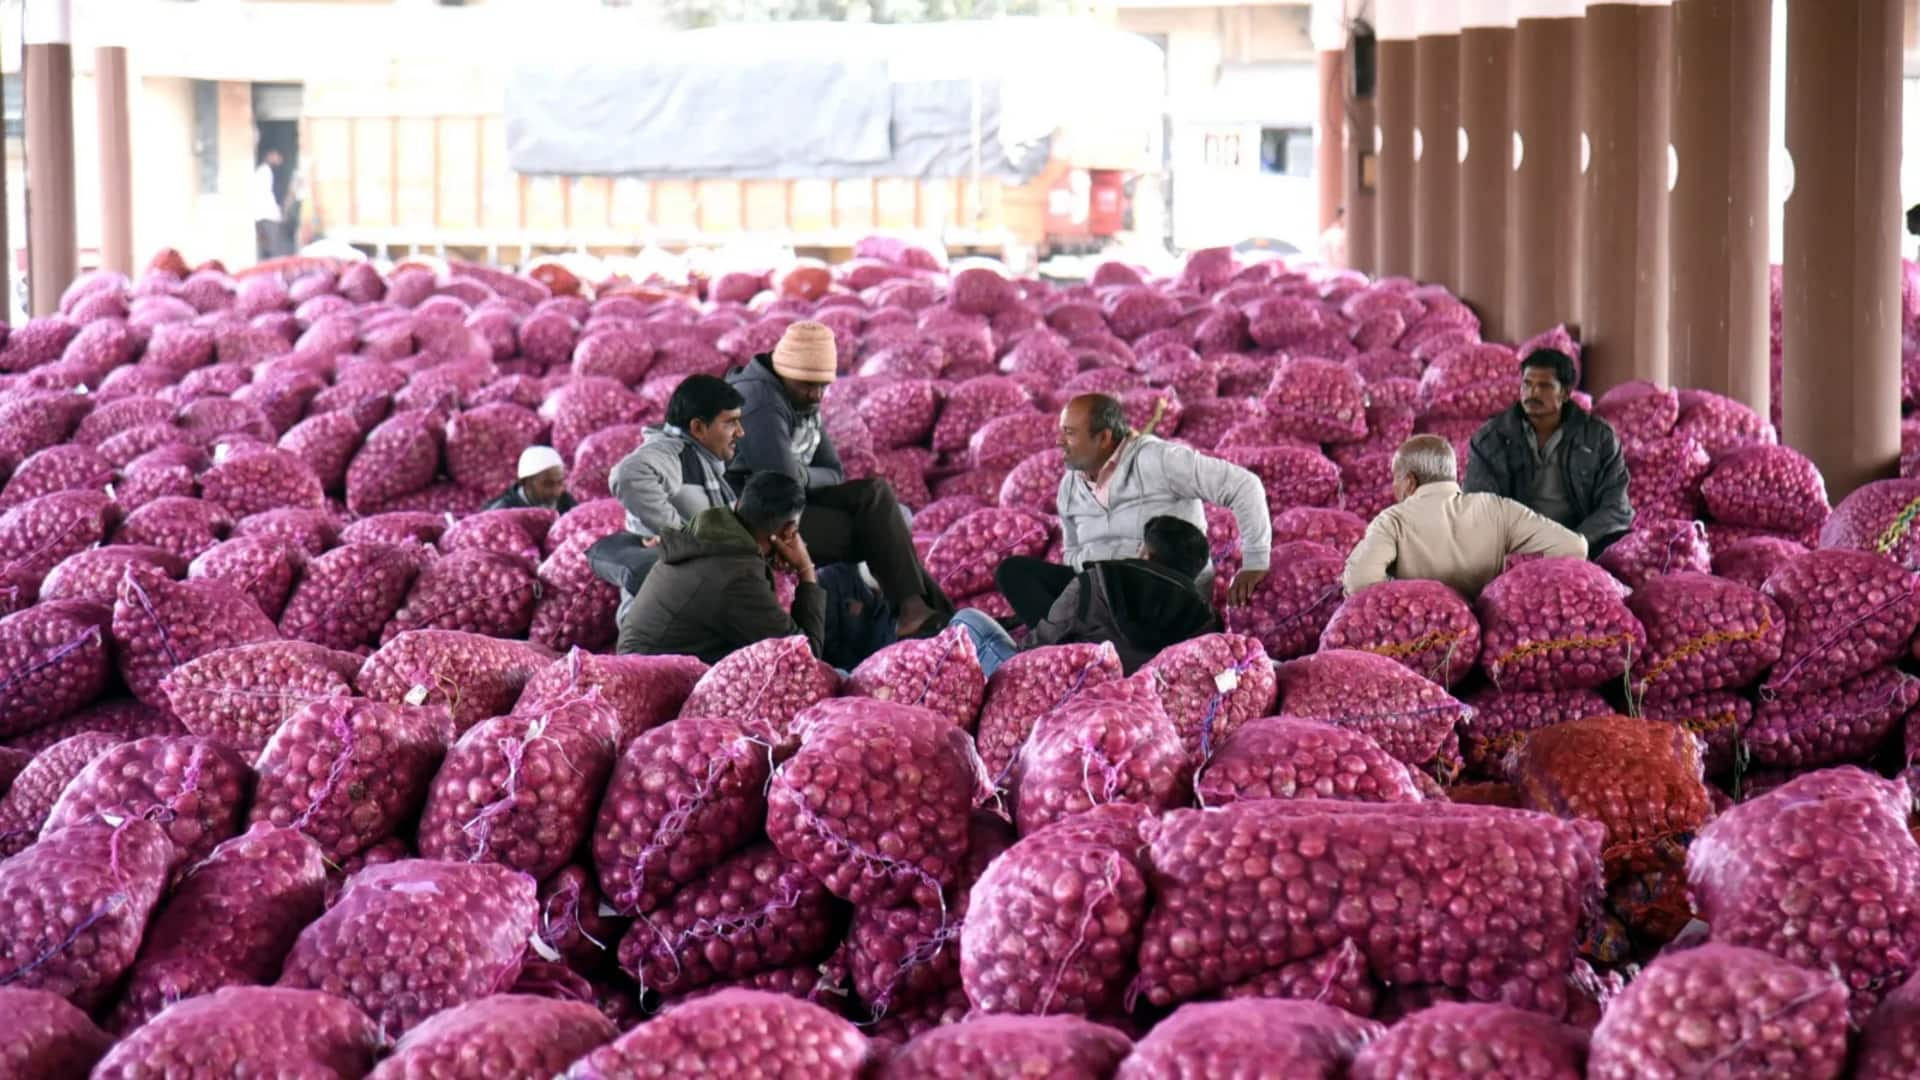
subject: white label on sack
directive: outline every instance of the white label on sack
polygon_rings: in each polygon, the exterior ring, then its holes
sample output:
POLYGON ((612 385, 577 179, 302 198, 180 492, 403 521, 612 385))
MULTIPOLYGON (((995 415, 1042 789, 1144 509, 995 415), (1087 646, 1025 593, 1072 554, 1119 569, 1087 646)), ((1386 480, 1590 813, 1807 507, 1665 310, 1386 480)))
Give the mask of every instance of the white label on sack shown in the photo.
POLYGON ((539 956, 548 962, 558 962, 561 958, 561 954, 537 933, 529 936, 529 944, 539 956))
POLYGON ((429 688, 421 685, 414 685, 403 698, 404 703, 410 706, 419 706, 424 703, 430 692, 429 688))
POLYGON ((105 492, 110 500, 116 500, 117 497, 114 484, 108 483, 110 484, 105 485, 105 492))
POLYGON ((214 451, 213 458, 214 463, 218 464, 224 462, 230 454, 230 444, 222 443, 216 446, 214 451))
POLYGON ((1236 669, 1230 668, 1217 673, 1214 679, 1217 691, 1222 694, 1231 692, 1239 686, 1239 674, 1236 669))

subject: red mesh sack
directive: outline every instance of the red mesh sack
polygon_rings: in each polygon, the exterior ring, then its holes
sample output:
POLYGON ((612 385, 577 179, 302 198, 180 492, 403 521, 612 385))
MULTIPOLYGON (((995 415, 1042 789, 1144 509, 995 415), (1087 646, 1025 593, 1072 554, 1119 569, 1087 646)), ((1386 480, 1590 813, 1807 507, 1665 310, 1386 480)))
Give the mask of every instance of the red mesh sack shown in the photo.
POLYGON ((1819 546, 1872 552, 1886 556, 1907 570, 1920 570, 1920 537, 1915 536, 1913 526, 1915 518, 1920 516, 1920 481, 1909 479, 1872 481, 1855 490, 1836 507, 1821 529, 1819 546))
POLYGON ((494 510, 472 515, 452 524, 440 537, 435 546, 440 554, 448 555, 461 551, 481 551, 519 560, 531 567, 541 561, 541 549, 522 520, 519 510, 494 510))
POLYGON ((1535 1013, 1499 1004, 1440 1003, 1399 1021, 1355 1056, 1349 1074, 1352 1080, 1392 1080, 1399 1077, 1421 1077, 1430 1080, 1460 1080, 1494 1076, 1516 1080, 1583 1080, 1588 1036, 1579 1029, 1535 1013))
POLYGON ((350 880, 334 906, 300 933, 287 958, 277 986, 321 990, 353 1002, 390 1032, 404 1032, 441 1010, 482 998, 511 984, 519 972, 526 943, 535 926, 537 909, 534 881, 501 865, 408 860, 364 869, 350 880))
POLYGON ((356 688, 371 700, 447 708, 458 734, 485 718, 507 714, 533 673, 554 660, 551 651, 528 643, 501 640, 447 629, 404 632, 385 644, 365 661, 356 680, 356 688))
POLYGON ((154 918, 109 1026, 118 1033, 132 1032, 178 1001, 207 994, 225 986, 259 984, 275 978, 288 946, 300 929, 321 913, 326 880, 323 856, 315 841, 293 830, 260 826, 222 843, 180 880, 154 918))
POLYGON ((543 879, 565 866, 585 838, 614 762, 618 721, 612 710, 591 690, 586 696, 551 706, 537 713, 495 717, 475 725, 448 749, 423 810, 417 840, 419 854, 430 859, 497 862, 543 879))
POLYGON ((1637 445, 1665 437, 1671 432, 1679 417, 1680 405, 1678 393, 1671 389, 1665 389, 1648 380, 1636 379, 1614 386, 1596 400, 1592 411, 1594 415, 1608 422, 1623 444, 1637 445))
POLYGON ((1064 454, 1056 448, 1039 451, 1024 458, 1006 474, 996 493, 999 506, 1005 510, 1019 512, 1029 516, 1053 514, 1057 510, 1059 485, 1066 472, 1064 454))
POLYGON ((95 731, 81 731, 66 736, 37 751, 14 779, 0 803, 0 858, 18 853, 36 842, 47 815, 67 785, 93 760, 123 740, 114 735, 95 731))
POLYGON ((1783 610, 1787 627, 1780 656, 1764 686, 1775 693, 1802 692, 1832 686, 1886 664, 1901 655, 1920 622, 1920 578, 1878 555, 1827 548, 1797 558, 1770 577, 1761 590, 1783 610))
POLYGON ((1354 649, 1392 658, 1417 673, 1449 688, 1458 684, 1475 666, 1481 650, 1480 626, 1470 605, 1457 593, 1437 581, 1389 579, 1346 599, 1330 619, 1317 644, 1323 649, 1354 649))
POLYGON ((115 542, 159 547, 190 561, 217 545, 230 531, 232 520, 225 510, 211 502, 184 496, 170 495, 154 499, 133 511, 115 534, 115 542))
POLYGON ((344 479, 347 507, 355 513, 368 513, 393 500, 425 490, 434 480, 441 459, 441 436, 430 413, 423 409, 397 413, 372 430, 350 463, 344 479))
POLYGON ((1217 806, 1249 798, 1332 799, 1373 802, 1413 802, 1423 798, 1407 766, 1387 754, 1370 737, 1358 731, 1316 721, 1279 716, 1256 719, 1235 731, 1195 779, 1195 792, 1200 806, 1217 806))
POLYGON ((1780 658, 1786 623, 1779 606, 1754 589, 1700 573, 1684 573, 1657 578, 1639 587, 1627 604, 1646 630, 1647 652, 1637 663, 1631 682, 1637 697, 1672 698, 1748 686, 1780 658))
POLYGON ((101 1061, 94 1074, 104 1080, 133 1080, 147 1076, 264 1075, 362 1076, 370 1068, 384 1041, 381 1025, 340 996, 310 991, 235 985, 179 1004, 123 1040, 101 1061))
POLYGON ((513 993, 493 995, 441 1012, 409 1031, 370 1075, 368 1080, 425 1080, 452 1075, 521 1076, 557 1076, 574 1061, 617 1037, 617 1027, 590 1004, 513 993))
MULTIPOLYGON (((1436 417, 1481 420, 1500 412, 1512 403, 1520 357, 1511 348, 1499 344, 1482 343, 1459 345, 1439 353, 1420 376, 1420 402, 1423 414, 1436 417)), ((1422 354, 1403 339, 1400 346, 1413 351, 1417 359, 1422 354)))
MULTIPOLYGON (((1683 727, 1702 741, 1702 765, 1709 778, 1723 777, 1733 770, 1742 734, 1751 725, 1755 711, 1752 702, 1741 696, 1728 692, 1713 692, 1690 697, 1650 700, 1641 703, 1640 714, 1645 719, 1662 721, 1683 727)), ((1608 710, 1600 709, 1588 715, 1602 715, 1608 710)))
POLYGON ((1712 562, 1712 573, 1758 590, 1778 570, 1809 550, 1803 544, 1785 538, 1770 536, 1755 536, 1742 539, 1716 550, 1712 562))
POLYGON ((536 712, 542 707, 596 690, 618 718, 621 747, 640 735, 673 719, 708 666, 696 658, 680 656, 596 655, 575 647, 559 660, 535 673, 524 689, 514 711, 522 713, 536 712))
POLYGON ((1338 947, 1311 958, 1282 965, 1229 988, 1222 994, 1227 999, 1262 998, 1317 1001, 1342 1009, 1357 1016, 1373 1016, 1381 996, 1380 987, 1369 972, 1366 957, 1351 940, 1345 940, 1338 947))
POLYGON ((1556 1015, 1567 1008, 1567 978, 1586 911, 1600 884, 1601 826, 1520 811, 1442 803, 1360 803, 1253 799, 1210 811, 1172 811, 1150 845, 1156 898, 1140 946, 1138 991, 1157 1007, 1194 999, 1291 962, 1322 954, 1350 937, 1365 951, 1370 970, 1384 982, 1448 986, 1481 1000, 1496 1000, 1556 1015), (1392 892, 1392 911, 1379 911, 1365 898, 1392 892), (1249 867, 1247 875, 1221 876, 1222 866, 1249 867))
MULTIPOLYGON (((1906 830, 1912 795, 1900 780, 1886 781, 1855 768, 1843 767, 1803 775, 1720 814, 1695 837, 1688 856, 1688 885, 1700 918, 1712 925, 1714 942, 1759 949, 1810 971, 1836 971, 1851 997, 1854 1019, 1863 1019, 1881 997, 1912 974, 1920 948, 1920 908, 1916 908, 1916 882, 1920 882, 1920 849, 1906 830), (1844 876, 1827 876, 1824 867, 1848 867, 1844 876)), ((1839 1034, 1837 1019, 1827 1028, 1839 1034)))
POLYGON ((432 560, 432 552, 417 543, 347 543, 316 558, 306 566, 279 619, 279 630, 287 637, 330 648, 346 650, 372 645, 405 601, 419 572, 432 560))
POLYGON ((1032 398, 1028 390, 1013 378, 995 375, 988 375, 964 381, 951 390, 931 434, 931 449, 943 453, 964 451, 976 431, 988 421, 1000 416, 1032 409, 1032 398))
POLYGON ((1040 718, 1015 760, 1008 782, 1014 797, 1014 820, 1023 836, 1102 804, 1133 803, 1157 812, 1186 802, 1190 792, 1192 765, 1178 729, 1161 704, 1150 677, 1144 674, 1084 691, 1040 718))
POLYGON ((1628 449, 1625 454, 1629 477, 1628 497, 1637 513, 1652 520, 1690 520, 1702 514, 1703 506, 1699 493, 1701 483, 1711 470, 1712 459, 1704 448, 1691 437, 1680 436, 1653 440, 1628 449))
POLYGON ((188 561, 162 549, 138 545, 114 545, 83 550, 66 558, 47 575, 40 587, 40 601, 79 600, 111 608, 117 594, 118 583, 130 564, 144 564, 157 567, 175 581, 186 576, 188 561))
POLYGON ((950 719, 957 727, 971 731, 986 692, 986 681, 979 664, 971 638, 963 627, 954 626, 929 639, 903 641, 879 650, 855 668, 843 689, 844 694, 924 708, 950 719))
POLYGON ((18 735, 71 714, 94 700, 105 688, 111 669, 104 626, 110 621, 106 608, 80 601, 46 602, 0 619, 0 738, 18 735))
POLYGON ((1508 754, 1534 731, 1567 721, 1613 714, 1614 709, 1601 694, 1591 690, 1557 691, 1504 691, 1486 687, 1466 697, 1466 704, 1471 711, 1460 727, 1462 749, 1466 766, 1476 775, 1506 778, 1508 754))
POLYGON ((1279 707, 1284 714, 1301 719, 1320 720, 1365 733, 1403 764, 1421 765, 1433 759, 1454 729, 1471 711, 1439 686, 1409 670, 1393 659, 1354 650, 1329 650, 1276 666, 1279 707))
POLYGON ((458 631, 496 638, 522 638, 530 627, 540 587, 531 567, 518 558, 475 550, 461 550, 433 561, 417 576, 406 600, 380 634, 384 645, 405 632, 421 630, 458 631))
POLYGON ((433 546, 451 523, 446 515, 423 511, 389 511, 359 518, 342 530, 340 538, 343 543, 379 543, 405 545, 417 543, 433 546))
POLYGON ((100 1030, 86 1014, 58 995, 46 991, 0 987, 0 1013, 13 1018, 9 1037, 0 1049, 0 1075, 23 1077, 86 1076, 112 1044, 112 1037, 100 1030))
POLYGON ((758 642, 733 653, 715 665, 694 686, 679 714, 683 717, 734 717, 747 733, 770 746, 786 746, 791 742, 793 719, 814 702, 828 700, 839 687, 839 676, 816 658, 801 635, 758 642))
POLYGON ((270 618, 276 618, 283 612, 303 556, 285 542, 270 536, 227 540, 203 553, 193 560, 188 575, 192 580, 216 580, 230 585, 249 597, 270 618))
POLYGON ((1350 1062, 1365 1046, 1385 1033, 1384 1025, 1352 1015, 1329 1005, 1313 1002, 1248 999, 1183 1006, 1140 1041, 1115 1074, 1116 1080, 1153 1080, 1160 1077, 1270 1075, 1328 1080, 1346 1076, 1350 1062))
POLYGON ((1147 907, 1148 883, 1141 833, 1151 813, 1136 805, 1108 804, 1026 836, 987 866, 971 893, 971 905, 960 938, 960 972, 966 996, 977 1012, 1032 1015, 1073 1014, 1088 1016, 1120 1016, 1147 907))
POLYGON ((979 719, 976 742, 987 774, 1001 782, 1038 719, 1082 690, 1123 678, 1120 659, 1110 643, 1043 647, 1019 652, 1001 665, 989 681, 979 719))
POLYGON ((1597 563, 1631 589, 1637 589, 1663 575, 1682 573, 1706 574, 1710 569, 1710 549, 1704 525, 1696 521, 1655 521, 1643 513, 1629 533, 1612 544, 1600 556, 1597 563))
MULTIPOLYGON (((117 512, 109 496, 101 491, 66 491, 32 499, 0 514, 0 574, 36 587, 46 574, 68 557, 104 541, 117 512)), ((138 543, 136 538, 121 536, 121 542, 138 543)))
POLYGON ((24 852, 0 862, 0 903, 10 916, 0 923, 0 986, 18 990, 45 990, 89 1011, 107 1002, 136 955, 147 919, 165 886, 174 849, 159 824, 133 817, 113 824, 90 822, 54 832, 24 852))
POLYGON ((1344 558, 1358 545, 1365 532, 1367 522, 1358 516, 1343 510, 1317 507, 1293 507, 1282 511, 1273 517, 1273 541, 1276 545, 1291 541, 1310 541, 1332 548, 1344 558))
POLYGON ((195 736, 153 736, 119 744, 92 760, 67 786, 49 812, 42 830, 42 839, 64 828, 96 818, 110 821, 143 816, 161 823, 173 847, 173 865, 176 870, 192 865, 241 829, 252 776, 240 755, 195 736))
POLYGON ((654 1069, 665 1075, 710 1073, 750 1080, 778 1076, 803 1076, 820 1080, 855 1080, 864 1075, 874 1054, 865 1036, 850 1023, 819 1006, 784 995, 753 990, 731 989, 678 1006, 576 1062, 565 1074, 570 1080, 608 1080, 654 1069))
POLYGON ((1330 507, 1335 505, 1342 488, 1341 469, 1318 452, 1290 447, 1252 447, 1225 451, 1218 456, 1231 463, 1251 471, 1262 482, 1270 512, 1277 514, 1296 507, 1330 507))
POLYGON ((51 447, 36 453, 21 462, 0 490, 0 509, 8 509, 42 496, 66 491, 104 489, 113 479, 113 467, 89 446, 76 443, 51 447))
POLYGON ((311 558, 321 555, 339 543, 340 525, 330 512, 289 509, 270 511, 249 517, 237 523, 231 534, 235 538, 258 537, 280 539, 311 558))
POLYGON ((1511 569, 1486 586, 1476 605, 1482 628, 1482 665, 1494 686, 1508 690, 1592 689, 1625 675, 1635 659, 1645 652, 1645 632, 1624 601, 1624 589, 1601 569, 1581 560, 1539 559, 1511 569))
POLYGON ((763 841, 731 856, 638 920, 619 944, 620 966, 633 976, 640 990, 670 997, 719 982, 732 982, 760 973, 818 961, 833 948, 836 928, 831 894, 802 867, 763 841))
POLYGON ((1729 524, 1793 533, 1821 527, 1827 518, 1829 509, 1824 481, 1816 465, 1797 450, 1783 446, 1750 446, 1719 456, 1701 486, 1701 495, 1715 520, 1729 524))
POLYGON ((801 749, 775 771, 767 795, 767 835, 780 852, 803 866, 837 896, 857 904, 913 903, 933 907, 960 873, 969 842, 967 816, 983 786, 980 763, 967 734, 942 717, 922 709, 861 699, 843 699, 815 705, 795 721, 801 749), (902 776, 917 776, 915 784, 900 783, 902 776))
POLYGON ((352 696, 352 682, 361 662, 355 655, 301 642, 279 641, 236 646, 206 654, 170 672, 159 684, 175 714, 189 731, 250 758, 256 756, 285 720, 318 699, 352 696))
POLYGON ((1232 556, 1213 579, 1213 604, 1224 616, 1225 629, 1258 641, 1273 659, 1284 660, 1313 652, 1324 629, 1340 604, 1344 559, 1331 549, 1312 542, 1291 542, 1276 546, 1271 553, 1271 570, 1245 605, 1233 606, 1227 602, 1233 567, 1238 561, 1232 556))
POLYGON ((859 407, 859 415, 865 422, 875 448, 883 450, 924 444, 933 430, 941 408, 940 388, 933 382, 922 378, 883 382, 866 394, 859 407))
POLYGON ((1340 443, 1358 441, 1366 436, 1366 388, 1357 370, 1336 361, 1297 356, 1279 365, 1262 401, 1266 416, 1284 432, 1315 443, 1340 443))
POLYGON ((1195 762, 1204 762, 1216 746, 1241 724, 1272 711, 1277 691, 1270 660, 1259 639, 1237 634, 1210 634, 1166 648, 1142 670, 1178 733, 1184 753, 1195 762))
POLYGON ((1119 1031, 1069 1015, 1038 1017, 1002 1015, 980 1017, 963 1023, 937 1027, 915 1037, 887 1060, 879 1075, 884 1080, 974 1080, 1017 1080, 1029 1076, 1088 1078, 1110 1076, 1132 1048, 1132 1041, 1119 1031))
POLYGON ((1606 1011, 1593 1034, 1586 1076, 1599 1080, 1637 1080, 1642 1077, 1699 1075, 1732 1076, 1782 1075, 1835 1078, 1843 1073, 1847 1056, 1845 987, 1828 972, 1801 969, 1761 952, 1716 942, 1659 957, 1634 979, 1606 1011))
POLYGON ((1888 995, 1869 1018, 1859 1041, 1853 1075, 1858 1080, 1901 1080, 1920 1072, 1920 980, 1910 978, 1901 988, 1888 995))
POLYGON ((199 477, 202 497, 226 510, 235 519, 275 509, 322 509, 326 502, 322 480, 300 455, 281 449, 264 449, 233 453, 218 461, 199 477))
POLYGON ((130 566, 119 586, 113 614, 112 633, 118 653, 119 669, 130 690, 144 703, 163 708, 168 701, 159 684, 170 671, 205 654, 236 645, 278 640, 279 632, 246 595, 223 583, 212 581, 174 583, 156 568, 130 566))
POLYGON ((1756 764, 1781 768, 1808 768, 1860 760, 1872 755, 1920 702, 1920 680, 1891 667, 1879 668, 1833 687, 1774 696, 1763 695, 1750 720, 1741 730, 1741 746, 1756 764))

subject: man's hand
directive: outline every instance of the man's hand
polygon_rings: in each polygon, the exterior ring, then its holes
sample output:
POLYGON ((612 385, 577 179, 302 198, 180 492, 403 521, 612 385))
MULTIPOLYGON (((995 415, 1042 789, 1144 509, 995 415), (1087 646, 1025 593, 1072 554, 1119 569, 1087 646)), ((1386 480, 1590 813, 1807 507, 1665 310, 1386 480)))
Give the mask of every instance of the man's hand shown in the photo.
POLYGON ((803 582, 815 582, 815 569, 803 539, 796 530, 791 536, 784 538, 777 534, 769 539, 777 558, 803 582))
POLYGON ((1248 604, 1254 591, 1268 577, 1268 571, 1247 569, 1239 572, 1231 583, 1228 592, 1228 602, 1230 606, 1244 606, 1248 604))

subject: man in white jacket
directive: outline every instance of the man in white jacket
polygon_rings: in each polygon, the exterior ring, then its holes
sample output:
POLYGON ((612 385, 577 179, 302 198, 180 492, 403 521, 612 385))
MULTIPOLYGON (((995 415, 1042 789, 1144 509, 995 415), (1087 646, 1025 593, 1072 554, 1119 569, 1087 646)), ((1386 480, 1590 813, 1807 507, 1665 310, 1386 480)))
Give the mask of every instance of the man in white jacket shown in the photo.
POLYGON ((1264 486, 1251 471, 1182 445, 1132 431, 1120 401, 1098 394, 1075 397, 1060 414, 1060 444, 1068 467, 1056 499, 1064 537, 1064 566, 1029 557, 1008 558, 996 569, 996 584, 1022 622, 1031 627, 1045 620, 1058 597, 1087 563, 1137 557, 1148 520, 1167 514, 1206 530, 1204 505, 1223 506, 1234 514, 1240 535, 1243 567, 1228 589, 1228 604, 1244 605, 1267 573, 1272 526, 1264 486))

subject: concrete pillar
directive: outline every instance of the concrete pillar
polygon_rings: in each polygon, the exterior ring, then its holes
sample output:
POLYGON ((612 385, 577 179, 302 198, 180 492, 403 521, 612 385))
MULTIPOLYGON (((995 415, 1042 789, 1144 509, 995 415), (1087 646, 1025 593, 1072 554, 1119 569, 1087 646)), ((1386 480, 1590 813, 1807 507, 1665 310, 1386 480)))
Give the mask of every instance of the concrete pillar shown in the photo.
POLYGON ((1581 221, 1583 209, 1579 107, 1584 0, 1513 0, 1516 22, 1513 76, 1514 161, 1507 260, 1512 269, 1514 291, 1507 324, 1515 339, 1523 339, 1561 322, 1577 328, 1581 321, 1581 221))
POLYGON ((1671 198, 1671 309, 1669 314, 1670 376, 1675 385, 1712 390, 1741 400, 1763 416, 1769 415, 1769 346, 1768 125, 1772 6, 1769 0, 1675 0, 1674 9, 1673 143, 1677 168, 1671 198))
POLYGON ((1511 0, 1461 0, 1459 99, 1463 140, 1459 180, 1459 234, 1460 262, 1458 290, 1481 317, 1483 338, 1504 341, 1515 337, 1518 329, 1510 325, 1512 283, 1508 265, 1509 194, 1513 173, 1513 104, 1511 87, 1515 38, 1511 0))
POLYGON ((1415 275, 1420 279, 1458 289, 1460 262, 1459 221, 1459 139, 1460 24, 1458 0, 1422 0, 1418 8, 1416 49, 1415 275))
POLYGON ((1784 438, 1818 464, 1835 503, 1863 483, 1894 474, 1900 450, 1901 330, 1900 236, 1903 226, 1899 184, 1902 119, 1902 0, 1852 0, 1846 3, 1790 3, 1787 16, 1786 141, 1794 166, 1794 187, 1785 207, 1783 283, 1784 438))
POLYGON ((130 106, 126 47, 108 46, 96 50, 96 88, 98 100, 100 190, 101 194, 101 267, 131 275, 134 269, 130 106))
POLYGON ((1345 149, 1346 124, 1344 102, 1347 78, 1344 51, 1319 50, 1317 54, 1317 70, 1320 100, 1319 105, 1315 163, 1318 199, 1318 226, 1323 233, 1340 219, 1345 187, 1343 169, 1347 155, 1345 149))
POLYGON ((1606 0, 1589 3, 1583 33, 1583 128, 1588 140, 1585 192, 1582 336, 1585 386, 1596 394, 1637 377, 1668 383, 1667 365, 1670 251, 1668 247, 1672 44, 1672 9, 1664 0, 1625 2, 1606 0))
POLYGON ((77 274, 78 256, 72 99, 72 0, 26 0, 23 19, 23 71, 27 170, 27 207, 30 307, 33 316, 56 313, 61 295, 77 274))
POLYGON ((1380 0, 1376 14, 1378 82, 1375 112, 1378 135, 1377 228, 1377 274, 1381 276, 1415 276, 1415 167, 1413 148, 1416 102, 1416 24, 1417 0, 1380 0))

